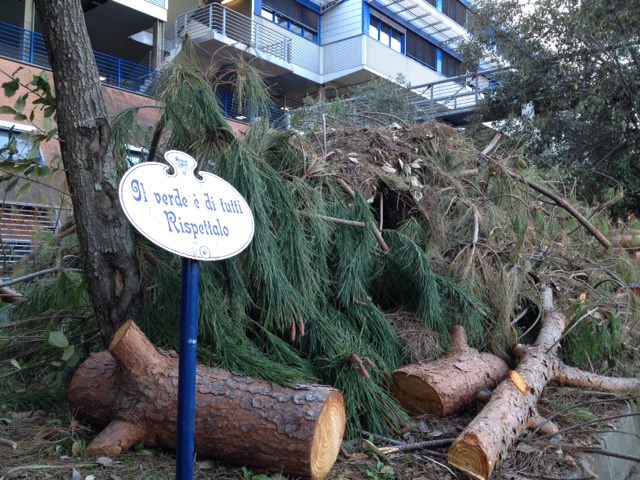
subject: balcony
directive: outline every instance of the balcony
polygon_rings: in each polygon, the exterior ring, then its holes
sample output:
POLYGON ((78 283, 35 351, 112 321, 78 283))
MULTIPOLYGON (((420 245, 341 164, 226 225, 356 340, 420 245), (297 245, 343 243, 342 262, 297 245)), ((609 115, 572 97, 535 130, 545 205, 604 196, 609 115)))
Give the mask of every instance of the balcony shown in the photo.
MULTIPOLYGON (((151 96, 152 91, 152 85, 158 73, 153 69, 103 53, 94 51, 100 77, 104 84, 141 95, 151 96)), ((46 69, 50 69, 48 54, 42 33, 30 31, 4 22, 0 22, 0 57, 6 58, 46 69)))
POLYGON ((175 28, 176 37, 186 36, 206 50, 212 53, 224 45, 232 46, 258 58, 261 71, 268 76, 275 76, 293 72, 299 76, 318 83, 320 70, 320 46, 312 42, 257 16, 251 18, 219 4, 214 3, 182 15, 176 19, 175 28))
POLYGON ((291 42, 289 38, 277 29, 261 25, 250 18, 235 11, 224 7, 216 2, 207 6, 182 15, 177 18, 175 25, 176 37, 188 36, 197 43, 202 43, 210 40, 217 39, 226 44, 232 44, 242 49, 253 49, 259 54, 264 54, 286 63, 291 63, 291 42))
MULTIPOLYGON (((167 21, 168 0, 114 0, 105 3, 104 1, 98 2, 94 0, 91 0, 91 8, 97 6, 99 10, 105 8, 112 14, 117 14, 119 8, 123 7, 163 21, 167 21)), ((105 10, 100 15, 107 13, 105 10)))

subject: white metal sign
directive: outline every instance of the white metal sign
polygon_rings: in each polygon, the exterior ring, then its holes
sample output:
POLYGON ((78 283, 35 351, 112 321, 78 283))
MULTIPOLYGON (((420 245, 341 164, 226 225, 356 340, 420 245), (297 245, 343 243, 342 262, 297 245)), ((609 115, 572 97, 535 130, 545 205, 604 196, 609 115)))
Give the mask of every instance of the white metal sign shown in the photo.
POLYGON ((147 162, 136 165, 127 171, 120 182, 119 196, 122 207, 128 219, 141 234, 160 247, 183 257, 205 261, 221 260, 238 254, 248 246, 254 234, 254 219, 248 204, 237 190, 222 178, 207 172, 198 172, 198 177, 194 174, 198 163, 188 154, 174 150, 165 153, 164 157, 170 166, 156 162, 147 162))

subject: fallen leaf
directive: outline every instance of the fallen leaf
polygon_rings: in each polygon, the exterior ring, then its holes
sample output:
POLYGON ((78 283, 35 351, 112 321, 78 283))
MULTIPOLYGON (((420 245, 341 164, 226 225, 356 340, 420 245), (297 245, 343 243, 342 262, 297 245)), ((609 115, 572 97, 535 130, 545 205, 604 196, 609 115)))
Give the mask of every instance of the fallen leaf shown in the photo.
POLYGON ((66 348, 69 344, 68 340, 62 331, 50 331, 49 334, 48 343, 56 347, 61 348, 66 348))
POLYGON ((71 450, 73 456, 80 456, 83 450, 83 446, 82 442, 77 440, 73 442, 71 450))
POLYGON ((518 451, 527 454, 533 453, 537 451, 538 449, 532 446, 525 443, 519 443, 516 449, 518 451))
POLYGON ((215 465, 213 461, 209 460, 204 460, 202 461, 196 462, 198 468, 202 470, 206 470, 214 468, 215 465))
POLYGON ((97 463, 105 467, 109 467, 113 466, 114 462, 111 458, 102 456, 96 459, 96 463, 97 463))

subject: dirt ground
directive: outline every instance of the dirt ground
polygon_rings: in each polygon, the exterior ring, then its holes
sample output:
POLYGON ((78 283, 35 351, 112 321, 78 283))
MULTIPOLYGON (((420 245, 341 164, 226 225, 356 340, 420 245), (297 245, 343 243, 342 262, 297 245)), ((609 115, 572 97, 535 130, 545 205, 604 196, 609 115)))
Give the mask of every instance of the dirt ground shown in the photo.
MULTIPOLYGON (((0 445, 0 479, 145 480, 175 479, 175 458, 172 453, 149 449, 142 445, 119 457, 90 459, 83 455, 84 446, 97 433, 89 427, 78 423, 68 411, 50 412, 39 411, 21 412, 4 412, 0 411, 0 438, 18 442, 16 450, 6 445, 0 445)), ((591 445, 599 432, 615 429, 614 422, 605 418, 632 408, 629 401, 615 395, 571 390, 552 386, 547 389, 540 403, 540 412, 555 422, 563 429, 568 429, 558 441, 537 438, 533 435, 526 435, 518 443, 512 454, 492 477, 496 480, 555 480, 568 479, 573 471, 575 478, 591 478, 588 471, 581 470, 582 454, 566 446, 571 445, 591 445)), ((394 455, 384 455, 378 448, 392 445, 394 441, 409 444, 427 440, 454 438, 478 411, 479 406, 474 406, 461 415, 445 419, 429 418, 417 418, 392 440, 363 434, 363 438, 352 439, 345 442, 338 460, 328 480, 359 479, 388 480, 461 480, 467 477, 449 468, 446 462, 446 446, 394 455)), ((241 479, 250 480, 285 479, 279 474, 256 472, 241 466, 233 466, 212 460, 198 459, 195 479, 241 479)), ((626 480, 640 480, 640 472, 637 468, 626 480)))

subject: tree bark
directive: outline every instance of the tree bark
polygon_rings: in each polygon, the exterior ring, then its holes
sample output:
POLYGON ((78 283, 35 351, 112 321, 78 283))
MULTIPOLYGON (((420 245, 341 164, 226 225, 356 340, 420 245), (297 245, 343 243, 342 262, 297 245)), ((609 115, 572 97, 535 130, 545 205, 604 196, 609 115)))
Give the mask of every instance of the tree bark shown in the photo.
MULTIPOLYGON (((337 458, 345 429, 346 418, 342 394, 334 388, 315 385, 298 385, 291 388, 198 365, 197 370, 196 393, 195 449, 199 456, 216 458, 234 463, 306 478, 320 479, 326 476, 337 458)), ((69 399, 78 416, 105 429, 86 447, 89 455, 116 455, 141 442, 147 445, 176 449, 178 355, 157 350, 133 322, 129 321, 117 331, 108 351, 93 354, 76 371, 69 387, 69 399)))
POLYGON ((482 353, 468 346, 463 326, 454 326, 451 331, 451 347, 445 356, 432 362, 409 365, 394 371, 391 393, 406 410, 416 414, 429 414, 442 417, 449 415, 477 399, 484 399, 486 390, 491 390, 509 374, 509 368, 505 362, 497 356, 487 353, 482 353))
POLYGON ((625 379, 606 377, 582 371, 562 364, 556 356, 566 324, 566 316, 554 309, 551 289, 546 289, 543 294, 544 312, 541 330, 533 346, 517 346, 515 353, 521 360, 519 366, 496 388, 489 402, 454 442, 448 453, 448 463, 477 479, 486 480, 506 456, 513 445, 522 433, 528 429, 541 429, 546 434, 557 433, 557 427, 537 414, 537 402, 548 382, 553 380, 573 386, 580 386, 620 393, 632 393, 640 391, 640 379, 625 379))
POLYGON ((104 339, 107 343, 124 319, 140 317, 142 301, 142 292, 132 230, 119 205, 117 176, 111 141, 111 134, 97 69, 79 0, 38 0, 36 4, 52 65, 57 103, 57 120, 62 158, 71 195, 80 248, 84 258, 85 276, 98 324, 104 339))
POLYGON ((20 303, 24 301, 24 295, 8 287, 4 286, 0 286, 0 303, 4 302, 7 303, 20 303))

